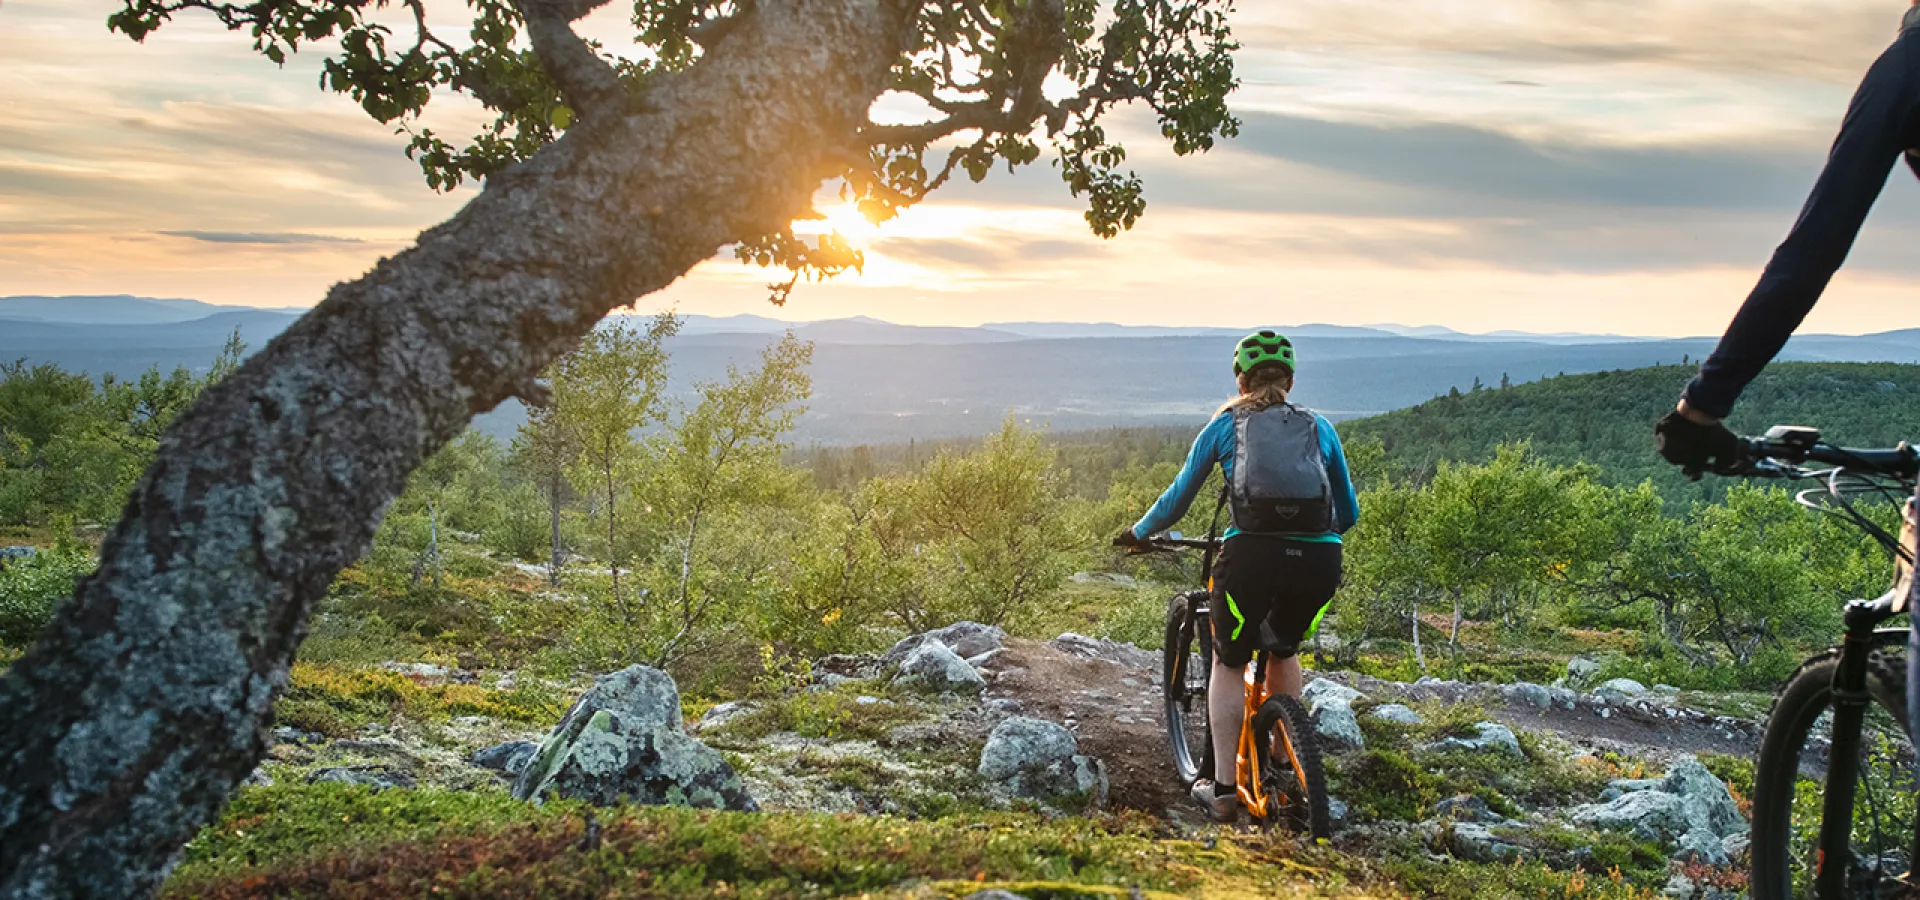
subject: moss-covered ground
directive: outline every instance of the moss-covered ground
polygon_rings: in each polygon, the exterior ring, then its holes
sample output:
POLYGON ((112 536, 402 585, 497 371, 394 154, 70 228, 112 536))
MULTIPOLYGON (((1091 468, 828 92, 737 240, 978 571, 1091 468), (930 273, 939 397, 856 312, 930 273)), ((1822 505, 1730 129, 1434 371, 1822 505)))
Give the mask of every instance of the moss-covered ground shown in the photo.
POLYGON ((162 895, 169 898, 338 897, 903 897, 956 898, 993 886, 1034 898, 1150 897, 1455 897, 1459 898, 1652 897, 1616 872, 1561 872, 1527 861, 1495 866, 1431 861, 1418 851, 1371 858, 1279 837, 1222 830, 1180 835, 1156 820, 1130 817, 1045 817, 1015 813, 970 813, 920 821, 888 816, 722 813, 669 808, 590 809, 562 801, 535 808, 498 792, 375 791, 359 786, 323 784, 244 788, 219 822, 194 839, 162 895))

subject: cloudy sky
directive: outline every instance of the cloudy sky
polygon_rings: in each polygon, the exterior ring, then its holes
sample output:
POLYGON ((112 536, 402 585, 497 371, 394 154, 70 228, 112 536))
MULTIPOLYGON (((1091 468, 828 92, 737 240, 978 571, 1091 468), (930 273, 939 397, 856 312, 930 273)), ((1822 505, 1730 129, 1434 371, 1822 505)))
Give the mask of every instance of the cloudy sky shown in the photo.
MULTIPOLYGON (((800 289, 784 312, 766 306, 767 272, 716 259, 640 306, 714 315, 749 312, 804 319, 863 314, 907 322, 965 324, 1009 319, 1236 325, 1301 322, 1439 324, 1460 329, 1715 334, 1747 291, 1811 185, 1858 76, 1890 39, 1907 0, 1240 0, 1242 136, 1201 157, 1175 159, 1137 116, 1117 122, 1150 192, 1147 218, 1112 242, 1092 238, 1058 178, 1046 168, 953 189, 879 230, 827 209, 869 252, 866 273, 800 289)), ((114 0, 2 0, 0 8, 0 294, 130 293, 266 306, 306 306, 456 210, 467 197, 430 192, 392 134, 344 98, 318 91, 312 58, 277 69, 202 17, 184 16, 139 46, 104 29, 114 0)), ((1843 333, 1920 326, 1920 185, 1899 171, 1811 327, 1843 333)), ((454 125, 471 112, 451 103, 440 115, 454 125)))

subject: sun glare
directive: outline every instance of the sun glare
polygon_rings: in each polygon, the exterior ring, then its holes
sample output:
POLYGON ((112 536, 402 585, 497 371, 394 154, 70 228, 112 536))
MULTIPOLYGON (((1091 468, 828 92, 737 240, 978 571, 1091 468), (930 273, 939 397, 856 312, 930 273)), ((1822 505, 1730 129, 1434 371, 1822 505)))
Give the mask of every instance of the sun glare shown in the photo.
POLYGON ((870 222, 858 209, 854 203, 843 201, 818 208, 823 218, 795 223, 795 230, 801 233, 822 234, 836 232, 855 246, 865 248, 869 242, 881 235, 880 227, 870 222))

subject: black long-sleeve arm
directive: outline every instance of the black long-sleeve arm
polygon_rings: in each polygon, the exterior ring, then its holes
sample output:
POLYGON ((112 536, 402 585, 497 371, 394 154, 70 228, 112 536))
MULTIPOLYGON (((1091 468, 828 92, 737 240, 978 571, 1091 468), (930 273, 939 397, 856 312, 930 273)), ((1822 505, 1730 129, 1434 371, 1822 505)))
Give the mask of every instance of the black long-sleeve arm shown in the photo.
POLYGON ((1826 164, 1789 235, 1776 251, 1766 269, 1712 353, 1682 394, 1689 407, 1724 418, 1748 383, 1771 361, 1809 312, 1847 256, 1864 221, 1883 188, 1894 162, 1906 149, 1916 146, 1916 112, 1920 107, 1920 28, 1906 30, 1873 64, 1855 94, 1826 164))

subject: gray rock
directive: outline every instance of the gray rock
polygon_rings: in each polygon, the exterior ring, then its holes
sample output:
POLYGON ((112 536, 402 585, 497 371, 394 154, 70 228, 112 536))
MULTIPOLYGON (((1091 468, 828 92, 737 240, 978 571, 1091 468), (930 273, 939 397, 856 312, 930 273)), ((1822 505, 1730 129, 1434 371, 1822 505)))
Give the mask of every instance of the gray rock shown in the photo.
POLYGON ((1692 900, 1695 896, 1697 887, 1693 881, 1683 873, 1675 872, 1671 876, 1662 889, 1661 896, 1678 900, 1692 900))
POLYGON ((855 705, 876 705, 891 702, 880 698, 868 695, 855 696, 855 705))
POLYGON ((731 701, 718 704, 706 711, 690 730, 696 732, 703 732, 726 725, 756 711, 760 708, 759 704, 752 701, 731 701))
POLYGON ((1718 837, 1702 830, 1695 830, 1687 833, 1681 837, 1671 858, 1681 863, 1697 863, 1713 866, 1728 866, 1729 860, 1718 837))
POLYGON ((1509 702, 1541 709, 1549 708, 1553 703, 1553 695, 1548 687, 1527 682, 1520 682, 1500 687, 1500 693, 1509 702))
POLYGON ((1747 825, 1725 784, 1716 777, 1692 756, 1682 756, 1664 779, 1663 790, 1684 800, 1686 815, 1692 829, 1706 832, 1717 840, 1745 830, 1747 825))
POLYGON ((1315 712, 1321 704, 1331 701, 1337 701, 1344 705, 1363 699, 1364 695, 1359 691, 1327 678, 1315 678, 1304 686, 1301 695, 1301 701, 1307 708, 1309 712, 1315 712))
POLYGON ((1645 696, 1648 692, 1646 687, 1633 679, 1623 678, 1617 678, 1606 681, 1593 689, 1593 694, 1604 699, 1617 700, 1636 699, 1645 696))
POLYGON ((416 678, 431 680, 444 680, 449 678, 454 671, 449 667, 430 663, 410 663, 390 661, 381 664, 380 669, 416 678))
POLYGON ((1330 825, 1335 828, 1343 827, 1347 823, 1350 813, 1350 807, 1346 802, 1337 798, 1329 797, 1329 817, 1330 825))
POLYGON ((1495 863, 1508 861, 1522 855, 1522 849, 1499 838, 1488 825, 1470 822, 1455 822, 1447 833, 1447 848, 1455 857, 1474 862, 1495 863))
POLYGON ((984 690, 986 683, 982 676, 962 658, 942 643, 929 641, 911 651, 900 664, 894 683, 946 693, 974 694, 984 690))
POLYGON ((342 766, 316 769, 306 777, 307 784, 338 783, 369 786, 375 790, 395 788, 412 788, 417 786, 413 776, 406 771, 386 766, 342 766))
POLYGON ((646 805, 671 805, 756 811, 758 807, 736 772, 720 754, 683 732, 677 688, 666 673, 640 665, 603 676, 577 701, 545 741, 514 784, 514 796, 525 801, 559 797, 610 806, 623 801, 646 805))
POLYGON ((962 658, 977 656, 1002 647, 1006 633, 1000 627, 971 622, 959 622, 951 625, 902 639, 880 657, 883 666, 896 666, 905 661, 912 652, 930 642, 939 644, 962 658))
POLYGON ((1578 694, 1563 686, 1553 686, 1548 689, 1552 705, 1566 710, 1574 710, 1577 706, 1578 694))
POLYGON ((476 751, 470 759, 471 764, 477 767, 515 776, 522 772, 538 750, 538 745, 528 741, 510 741, 476 751))
POLYGON ((286 726, 276 726, 272 733, 276 743, 313 744, 322 743, 328 738, 322 733, 304 731, 286 726))
POLYGON ((39 551, 37 547, 16 545, 0 547, 0 568, 4 568, 8 564, 12 562, 29 560, 38 555, 39 551))
POLYGON ((1605 803, 1576 807, 1571 818, 1574 825, 1598 830, 1631 832, 1644 838, 1670 843, 1692 830, 1687 814, 1685 802, 1679 797, 1666 792, 1648 790, 1625 794, 1605 803))
POLYGON ((963 900, 1028 900, 1027 896, 998 889, 975 892, 966 896, 963 900))
POLYGON ((1442 800, 1434 804, 1432 811, 1434 819, 1449 820, 1458 823, 1476 823, 1489 824, 1503 822, 1504 818, 1493 812, 1484 800, 1475 796, 1462 794, 1442 800))
POLYGON ((1665 779, 1613 779, 1599 797, 1602 802, 1607 802, 1627 793, 1648 790, 1662 790, 1666 784, 1665 779))
POLYGON ((1365 747, 1364 734, 1359 725, 1355 714, 1348 702, 1334 698, 1327 698, 1314 709, 1311 716, 1323 750, 1330 753, 1339 754, 1359 751, 1365 747))
POLYGON ((1479 752, 1488 751, 1505 753, 1523 759, 1525 754, 1512 730, 1503 724, 1489 722, 1476 723, 1477 735, 1471 738, 1449 737, 1427 745, 1423 749, 1432 752, 1457 751, 1479 752))
POLYGON ((1662 683, 1657 683, 1653 686, 1652 691, 1657 694, 1668 695, 1676 695, 1681 691, 1678 687, 1662 683))
POLYGON ((966 658, 966 662, 971 666, 977 669, 984 669, 992 665, 994 661, 1006 653, 1005 648, 1000 648, 975 656, 966 658))
POLYGON ((1375 707, 1368 712, 1369 717, 1391 723, 1410 726, 1420 725, 1425 722, 1416 711, 1407 706, 1400 704, 1387 704, 1375 707))
POLYGON ((1567 687, 1576 690, 1584 689, 1599 673, 1601 666, 1597 661, 1582 657, 1576 657, 1568 661, 1566 675, 1564 679, 1567 687))
POLYGON ((1721 848, 1731 862, 1740 863, 1744 861, 1750 848, 1750 835, 1748 831, 1744 830, 1728 835, 1722 839, 1721 848))
POLYGON ((244 786, 265 787, 275 785, 275 780, 265 772, 264 768, 256 768, 240 783, 244 786))
POLYGON ((1102 762, 1080 754, 1076 739, 1066 728, 1056 723, 1016 716, 1005 720, 992 730, 982 751, 977 771, 980 776, 995 786, 1015 796, 1054 802, 1064 799, 1087 803, 1096 807, 1104 804, 1108 789, 1108 780, 1102 762))
POLYGON ((1129 588, 1134 588, 1139 586, 1137 579, 1132 576, 1116 573, 1101 573, 1077 572, 1070 576, 1070 581, 1079 584, 1111 584, 1129 588))
POLYGON ((820 675, 836 674, 855 679, 871 679, 879 676, 883 667, 882 661, 876 656, 836 654, 823 657, 814 661, 811 670, 820 675))
POLYGON ((1129 668, 1157 671, 1160 664, 1159 655, 1140 649, 1132 644, 1094 638, 1071 632, 1065 632, 1048 643, 1051 648, 1076 657, 1105 661, 1129 668))

